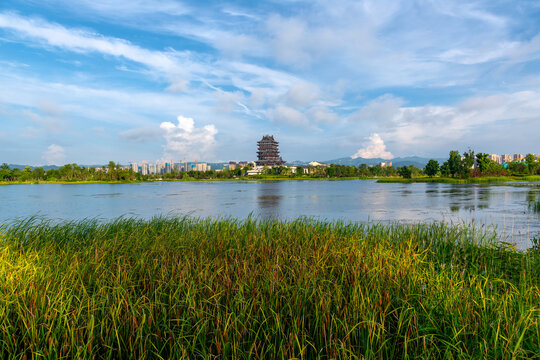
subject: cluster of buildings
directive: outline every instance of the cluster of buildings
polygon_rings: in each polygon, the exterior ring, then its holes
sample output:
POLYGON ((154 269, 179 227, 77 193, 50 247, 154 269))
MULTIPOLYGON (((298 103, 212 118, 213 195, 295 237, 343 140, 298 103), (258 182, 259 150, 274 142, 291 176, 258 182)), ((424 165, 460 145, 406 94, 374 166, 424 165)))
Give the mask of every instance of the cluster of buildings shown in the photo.
MULTIPOLYGON (((500 154, 502 155, 494 154, 490 154, 490 159, 494 162, 500 165, 502 165, 506 163, 515 162, 524 162, 525 160, 525 155, 521 154, 513 154, 513 157, 509 154, 500 154)), ((539 161, 540 160, 540 156, 535 156, 537 161, 539 161)))
POLYGON ((122 167, 122 169, 132 169, 134 173, 139 173, 142 175, 161 175, 176 172, 199 171, 206 171, 211 170, 210 165, 204 162, 180 162, 176 163, 172 160, 168 162, 157 162, 154 164, 145 162, 137 163, 131 163, 130 165, 122 167))

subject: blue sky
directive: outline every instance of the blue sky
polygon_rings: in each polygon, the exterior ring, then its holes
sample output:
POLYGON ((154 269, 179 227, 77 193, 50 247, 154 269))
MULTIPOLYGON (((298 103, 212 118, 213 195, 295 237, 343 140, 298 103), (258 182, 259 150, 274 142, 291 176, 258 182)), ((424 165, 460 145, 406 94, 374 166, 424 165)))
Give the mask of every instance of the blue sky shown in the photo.
POLYGON ((500 153, 540 153, 540 3, 533 1, 301 1, 234 1, 50 0, 7 0, 0 3, 0 162, 34 164, 100 164, 112 160, 123 163, 165 159, 219 161, 255 159, 256 141, 264 134, 275 134, 285 160, 325 160, 347 156, 380 157, 409 156, 444 157, 452 149, 500 153))

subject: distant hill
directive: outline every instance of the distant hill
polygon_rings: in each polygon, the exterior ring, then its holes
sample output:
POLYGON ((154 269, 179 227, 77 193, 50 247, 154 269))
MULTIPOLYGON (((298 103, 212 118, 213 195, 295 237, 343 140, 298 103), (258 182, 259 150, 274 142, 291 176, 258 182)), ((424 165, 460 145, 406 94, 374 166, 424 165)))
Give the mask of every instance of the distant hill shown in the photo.
MULTIPOLYGON (((334 164, 352 166, 358 166, 362 164, 371 165, 376 165, 382 162, 392 161, 394 167, 397 167, 413 165, 419 168, 424 168, 427 163, 431 158, 425 158, 414 156, 408 157, 398 157, 390 160, 386 160, 381 158, 370 158, 372 159, 358 158, 354 159, 350 157, 345 157, 336 159, 321 161, 328 164, 334 164)), ((298 161, 287 162, 287 165, 306 165, 310 162, 298 161)), ((442 158, 433 158, 441 164, 447 160, 442 158)))
POLYGON ((36 166, 25 165, 13 164, 8 164, 11 169, 23 169, 28 166, 32 169, 37 168, 42 168, 45 170, 55 169, 59 169, 59 166, 50 165, 36 166))
MULTIPOLYGON (((47 171, 48 170, 53 169, 57 170, 62 166, 50 165, 46 165, 34 166, 28 165, 12 164, 8 164, 11 169, 16 169, 14 168, 23 169, 28 166, 32 169, 37 168, 42 168, 47 171)), ((101 167, 105 165, 78 165, 81 167, 86 167, 84 168, 91 167, 101 167)))

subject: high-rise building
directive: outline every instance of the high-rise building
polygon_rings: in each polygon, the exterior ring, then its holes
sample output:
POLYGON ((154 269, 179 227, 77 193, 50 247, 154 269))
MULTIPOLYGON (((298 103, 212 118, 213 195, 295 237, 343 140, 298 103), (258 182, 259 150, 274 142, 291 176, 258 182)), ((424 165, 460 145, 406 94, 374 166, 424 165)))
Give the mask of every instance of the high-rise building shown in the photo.
POLYGON ((279 144, 272 135, 265 135, 258 143, 258 149, 257 153, 258 157, 258 161, 256 161, 256 166, 281 166, 285 164, 285 161, 279 156, 279 152, 278 148, 279 144))
POLYGON ((513 159, 514 162, 518 162, 524 160, 524 155, 520 154, 514 154, 513 159))
POLYGON ((495 154, 491 154, 489 157, 491 160, 497 164, 502 164, 502 157, 499 155, 495 154))
POLYGON ((508 163, 512 161, 512 159, 511 155, 507 154, 502 154, 501 157, 501 161, 504 163, 508 163))
POLYGON ((141 174, 144 175, 148 175, 149 173, 149 168, 147 163, 143 162, 141 165, 141 174))

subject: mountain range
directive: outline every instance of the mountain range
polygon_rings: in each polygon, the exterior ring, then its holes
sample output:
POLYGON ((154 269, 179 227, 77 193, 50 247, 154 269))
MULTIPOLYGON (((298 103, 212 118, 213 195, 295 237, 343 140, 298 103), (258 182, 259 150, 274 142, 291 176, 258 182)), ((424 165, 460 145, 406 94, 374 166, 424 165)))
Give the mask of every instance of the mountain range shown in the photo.
MULTIPOLYGON (((413 165, 419 168, 424 168, 427 163, 431 158, 426 158, 415 156, 411 156, 409 157, 398 157, 390 160, 379 158, 372 158, 368 159, 359 157, 359 158, 344 157, 330 160, 322 161, 321 162, 329 164, 334 164, 352 166, 358 166, 362 164, 371 165, 376 165, 382 162, 387 162, 391 161, 394 167, 399 167, 413 165)), ((290 162, 287 162, 287 165, 306 165, 310 162, 298 161, 294 161, 290 162)), ((433 158, 441 164, 447 159, 439 158, 433 158)))

